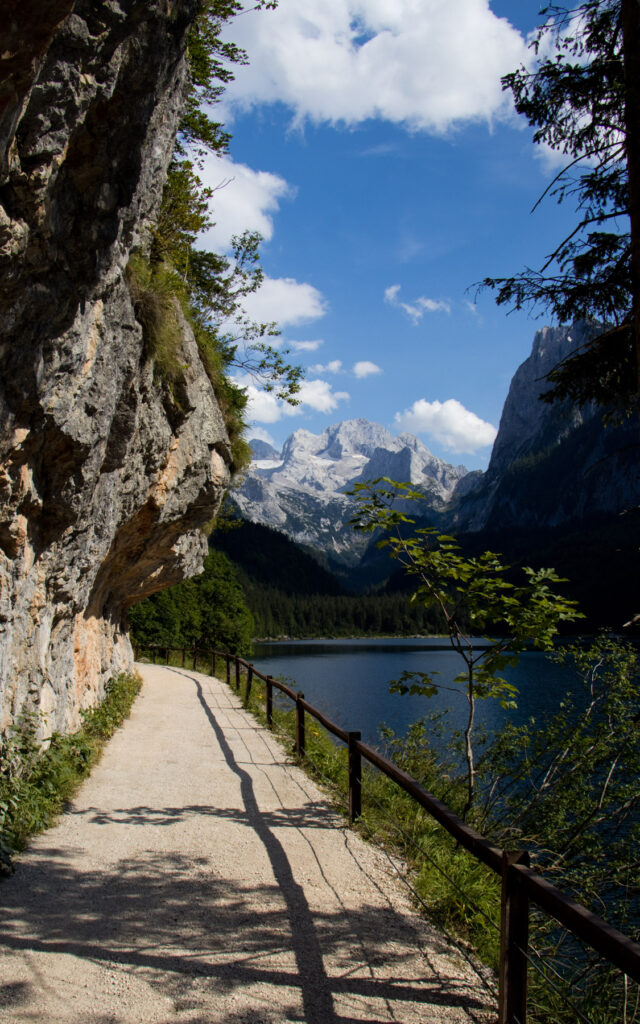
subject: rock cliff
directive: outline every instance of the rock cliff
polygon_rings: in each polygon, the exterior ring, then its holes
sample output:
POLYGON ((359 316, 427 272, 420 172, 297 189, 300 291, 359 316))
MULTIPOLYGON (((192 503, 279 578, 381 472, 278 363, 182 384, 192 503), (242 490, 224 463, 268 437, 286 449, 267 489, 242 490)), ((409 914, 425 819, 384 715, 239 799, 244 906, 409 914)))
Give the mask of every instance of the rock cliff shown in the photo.
POLYGON ((176 307, 182 374, 179 402, 149 360, 124 270, 131 252, 142 242, 157 211, 185 92, 185 35, 195 12, 196 0, 55 0, 45 5, 33 0, 5 0, 0 18, 3 51, 0 76, 0 729, 26 705, 46 715, 45 732, 75 728, 81 708, 95 703, 110 675, 131 665, 132 655, 125 629, 128 604, 200 570, 207 544, 199 529, 213 516, 229 478, 229 443, 213 390, 201 364, 192 332, 176 307))
POLYGON ((512 379, 487 472, 462 480, 455 490, 452 503, 452 529, 474 531, 489 528, 493 530, 551 528, 572 522, 584 522, 599 516, 614 516, 638 505, 640 498, 637 455, 637 422, 633 417, 620 426, 603 427, 602 410, 593 405, 578 407, 568 401, 545 404, 538 397, 548 388, 547 375, 553 367, 593 337, 594 329, 582 322, 570 326, 546 327, 536 332, 530 356, 520 366, 512 379))

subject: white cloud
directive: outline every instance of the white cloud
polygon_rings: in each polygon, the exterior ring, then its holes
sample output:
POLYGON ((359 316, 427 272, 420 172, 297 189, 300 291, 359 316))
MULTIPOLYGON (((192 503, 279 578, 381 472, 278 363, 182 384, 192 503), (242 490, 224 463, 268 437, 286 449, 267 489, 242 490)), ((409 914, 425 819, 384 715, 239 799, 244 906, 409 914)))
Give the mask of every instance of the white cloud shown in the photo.
POLYGON ((302 403, 319 412, 330 412, 335 410, 341 401, 349 401, 350 395, 346 392, 334 392, 330 383, 321 379, 303 381, 299 392, 296 396, 302 403))
POLYGON ((254 293, 247 296, 243 302, 243 307, 252 320, 262 323, 275 321, 281 328, 291 325, 298 325, 320 318, 325 314, 327 307, 325 299, 317 289, 308 283, 301 283, 292 278, 273 278, 265 277, 261 287, 254 293))
POLYGON ((421 296, 412 303, 401 302, 398 296, 401 289, 401 285, 397 284, 385 288, 384 297, 385 301, 389 304, 403 310, 415 326, 419 323, 425 312, 451 312, 451 306, 449 300, 437 300, 421 296))
POLYGON ((210 204, 211 215, 216 224, 197 240, 200 247, 214 251, 228 251, 232 235, 239 235, 248 230, 259 232, 265 240, 271 239, 273 232, 273 215, 279 210, 279 199, 292 197, 295 192, 284 179, 273 173, 253 170, 245 165, 234 162, 230 157, 208 155, 200 175, 204 183, 215 191, 210 204))
POLYGON ((358 378, 364 378, 368 376, 378 374, 382 372, 381 368, 376 364, 367 360, 356 362, 353 367, 353 373, 358 378))
POLYGON ((236 79, 226 90, 224 106, 245 109, 264 103, 282 102, 294 110, 296 121, 359 123, 369 118, 382 118, 415 129, 441 133, 458 124, 503 116, 510 108, 510 100, 502 91, 500 77, 529 59, 524 38, 507 20, 492 13, 488 0, 321 0, 280 0, 277 10, 257 12, 235 19, 228 31, 234 40, 247 49, 250 64, 234 68, 236 79))
POLYGON ((324 343, 322 338, 317 340, 301 341, 286 341, 286 346, 296 351, 316 351, 324 343))
POLYGON ((252 439, 261 440, 275 447, 275 441, 271 434, 264 428, 256 426, 253 426, 247 429, 247 439, 252 440, 252 439))
MULTIPOLYGON (((345 391, 334 392, 331 384, 323 379, 304 380, 296 397, 299 402, 298 406, 292 406, 276 398, 274 394, 260 390, 249 375, 244 374, 234 377, 234 383, 245 389, 248 399, 246 418, 249 423, 276 423, 284 417, 294 417, 303 414, 305 407, 318 412, 333 412, 342 401, 349 401, 350 395, 345 391)), ((255 431, 262 429, 252 426, 251 436, 262 436, 255 431)))
POLYGON ((317 364, 309 367, 309 373, 328 373, 337 374, 342 372, 342 360, 333 360, 326 364, 317 364))
POLYGON ((453 453, 473 453, 492 444, 497 434, 496 428, 467 409, 457 399, 449 399, 442 403, 438 401, 430 402, 419 398, 409 409, 395 415, 395 422, 401 429, 415 434, 424 433, 429 435, 453 453))
POLYGON ((247 378, 235 378, 234 383, 243 387, 246 391, 248 400, 246 410, 246 418, 249 423, 274 423, 279 421, 283 414, 282 403, 272 394, 260 390, 247 378))

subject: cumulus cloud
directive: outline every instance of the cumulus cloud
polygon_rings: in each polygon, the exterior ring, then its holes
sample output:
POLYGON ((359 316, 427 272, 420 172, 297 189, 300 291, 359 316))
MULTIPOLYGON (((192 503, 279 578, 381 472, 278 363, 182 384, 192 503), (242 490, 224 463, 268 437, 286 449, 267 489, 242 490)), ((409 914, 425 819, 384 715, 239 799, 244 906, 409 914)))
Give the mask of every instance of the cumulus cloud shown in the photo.
POLYGON ((465 453, 472 454, 492 444, 498 432, 493 425, 481 419, 455 399, 449 399, 442 403, 438 401, 429 402, 424 399, 419 399, 408 409, 395 415, 395 422, 402 430, 416 434, 424 433, 432 437, 450 451, 460 454, 465 453))
POLYGON ((243 307, 252 320, 262 323, 276 322, 280 328, 298 325, 320 318, 325 314, 327 307, 326 301, 318 289, 307 283, 301 283, 292 278, 274 278, 266 277, 258 291, 245 297, 243 307))
POLYGON ((330 383, 321 379, 313 379, 302 382, 299 392, 296 396, 303 404, 319 412, 331 412, 335 410, 340 402, 349 400, 350 395, 345 391, 334 392, 330 383))
POLYGON ((304 380, 296 397, 299 403, 296 407, 277 399, 273 393, 266 392, 257 387, 255 383, 249 375, 244 374, 234 377, 234 383, 245 389, 248 400, 246 415, 247 421, 252 424, 252 436, 262 436, 257 434, 255 424, 262 423, 276 423, 284 417, 294 417, 303 413, 306 408, 325 413, 335 411, 341 401, 349 401, 350 395, 343 391, 333 391, 332 384, 322 379, 304 380))
POLYGON ((376 364, 370 361, 362 361, 356 362, 353 367, 353 373, 358 378, 364 378, 368 376, 378 374, 382 372, 381 368, 376 364))
POLYGON ((381 118, 415 129, 443 133, 458 124, 501 117, 510 109, 509 100, 501 90, 501 76, 529 59, 525 38, 507 21, 491 11, 488 0, 322 0, 280 0, 277 11, 257 12, 234 20, 228 32, 249 53, 249 65, 234 68, 235 78, 224 95, 226 107, 246 109, 265 103, 282 102, 293 109, 297 124, 305 121, 356 124, 370 118, 381 118))
POLYGON ((279 200, 293 196, 295 192, 282 177, 266 171, 256 171, 243 164, 234 162, 230 157, 208 155, 200 175, 205 185, 215 190, 210 205, 211 215, 216 224, 199 238, 198 244, 203 248, 215 251, 227 251, 233 235, 238 235, 247 230, 258 231, 267 241, 273 236, 273 215, 279 210, 279 200))
POLYGON ((247 396, 246 418, 249 423, 276 423, 282 418, 282 405, 273 394, 262 391, 248 381, 243 383, 247 396))
POLYGON ((250 440, 261 440, 275 447, 275 441, 271 434, 264 428, 255 425, 247 429, 247 438, 250 440))
POLYGON ((286 341, 287 346, 295 351, 307 351, 311 352, 315 351, 324 343, 322 339, 315 339, 317 340, 299 341, 286 341))
POLYGON ((337 374, 342 372, 342 360, 333 360, 326 364, 316 364, 308 368, 310 373, 328 373, 337 374))
POLYGON ((411 303, 405 303, 399 299, 399 293, 402 285, 396 284, 385 289, 384 296, 385 301, 389 304, 403 310, 415 326, 419 323, 426 312, 451 312, 451 306, 449 300, 438 300, 422 296, 419 297, 411 303))

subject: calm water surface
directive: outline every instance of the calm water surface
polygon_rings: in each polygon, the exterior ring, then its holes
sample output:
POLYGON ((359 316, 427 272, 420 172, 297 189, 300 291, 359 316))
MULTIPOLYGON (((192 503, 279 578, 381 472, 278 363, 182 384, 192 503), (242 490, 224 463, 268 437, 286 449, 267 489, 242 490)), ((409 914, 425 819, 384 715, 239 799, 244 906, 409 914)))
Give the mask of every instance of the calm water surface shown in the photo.
MULTIPOLYGON (((347 730, 360 730, 366 742, 376 742, 380 724, 389 725, 397 734, 405 734, 411 723, 432 711, 448 708, 451 728, 461 728, 465 725, 467 704, 463 697, 445 692, 429 699, 389 693, 389 681, 400 676, 404 670, 438 672, 434 682, 449 685, 463 666, 461 658, 446 648, 446 639, 364 639, 360 640, 325 640, 255 643, 252 660, 260 671, 281 678, 304 693, 306 699, 347 730)), ((517 666, 505 671, 504 676, 519 688, 517 711, 504 712, 495 700, 478 701, 476 719, 478 725, 492 730, 500 725, 507 715, 514 721, 520 722, 556 709, 563 694, 580 686, 579 677, 571 667, 554 663, 539 651, 523 654, 517 666)))

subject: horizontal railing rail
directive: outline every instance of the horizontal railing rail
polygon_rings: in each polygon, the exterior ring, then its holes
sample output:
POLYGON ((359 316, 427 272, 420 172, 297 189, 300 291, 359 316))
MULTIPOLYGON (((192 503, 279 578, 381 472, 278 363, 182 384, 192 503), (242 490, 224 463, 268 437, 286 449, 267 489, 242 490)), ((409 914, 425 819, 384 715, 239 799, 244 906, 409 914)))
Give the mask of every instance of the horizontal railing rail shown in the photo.
POLYGON ((287 696, 296 706, 296 751, 302 758, 305 753, 305 713, 309 714, 346 745, 348 750, 349 814, 352 822, 361 815, 362 777, 360 765, 363 758, 392 780, 430 814, 459 844, 502 879, 501 913, 501 942, 499 976, 499 1009, 498 1024, 526 1024, 527 958, 529 905, 530 901, 634 981, 640 984, 640 945, 585 907, 573 900, 531 867, 526 851, 505 851, 493 844, 461 819, 446 805, 423 787, 420 783, 362 740, 359 733, 344 730, 306 700, 302 694, 278 680, 261 672, 249 662, 239 656, 219 650, 158 647, 153 645, 136 645, 136 658, 144 651, 163 654, 168 665, 171 653, 177 652, 184 668, 187 654, 192 657, 195 671, 199 659, 207 659, 214 675, 218 658, 225 660, 226 682, 231 684, 231 667, 235 667, 235 687, 239 692, 241 668, 247 673, 246 702, 249 698, 253 679, 258 678, 266 684, 266 718, 270 727, 273 720, 273 689, 287 696))

